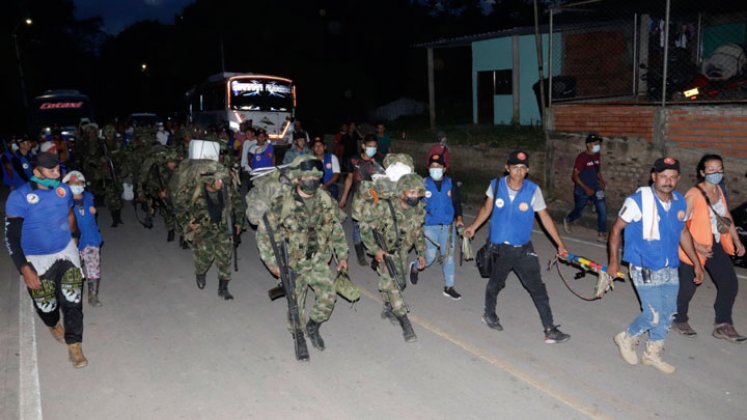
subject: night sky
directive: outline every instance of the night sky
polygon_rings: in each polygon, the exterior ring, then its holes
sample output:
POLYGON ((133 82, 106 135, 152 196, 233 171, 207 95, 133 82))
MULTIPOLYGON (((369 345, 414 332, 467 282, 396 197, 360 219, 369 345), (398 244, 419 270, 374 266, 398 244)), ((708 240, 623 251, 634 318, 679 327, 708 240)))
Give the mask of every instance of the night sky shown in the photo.
POLYGON ((168 24, 173 23, 174 16, 181 12, 184 6, 194 1, 192 0, 74 0, 76 8, 75 14, 77 18, 86 18, 99 15, 103 18, 104 30, 111 34, 116 34, 132 23, 142 20, 156 20, 168 24))

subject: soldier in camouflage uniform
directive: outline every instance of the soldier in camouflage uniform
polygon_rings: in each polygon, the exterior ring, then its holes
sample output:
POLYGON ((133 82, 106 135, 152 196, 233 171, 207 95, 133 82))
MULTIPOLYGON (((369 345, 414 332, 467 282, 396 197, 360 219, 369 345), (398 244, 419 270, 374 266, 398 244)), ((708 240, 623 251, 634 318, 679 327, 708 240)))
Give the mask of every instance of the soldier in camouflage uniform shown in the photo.
POLYGON ((185 192, 191 195, 191 199, 185 211, 176 215, 181 219, 179 223, 186 228, 185 237, 191 240, 195 266, 196 280, 199 290, 206 286, 206 274, 214 260, 218 268, 219 286, 218 295, 225 300, 234 299, 228 288, 228 284, 231 279, 231 260, 233 249, 233 238, 243 229, 245 205, 238 192, 228 181, 228 171, 220 164, 213 161, 212 167, 203 171, 199 176, 199 180, 194 191, 185 192))
MULTIPOLYGON (((321 161, 309 155, 295 159, 291 167, 297 167, 292 172, 294 187, 292 194, 279 196, 272 204, 266 215, 276 241, 285 241, 288 247, 289 267, 296 275, 295 290, 302 326, 305 318, 303 311, 307 290, 310 286, 315 292, 315 301, 305 328, 315 348, 325 350, 324 342, 319 333, 320 324, 328 320, 333 310, 336 299, 335 282, 329 266, 333 252, 337 258, 337 271, 345 271, 348 267, 347 259, 349 251, 342 226, 342 214, 333 198, 327 193, 319 190, 323 169, 321 161)), ((256 238, 261 258, 273 274, 279 278, 280 273, 264 223, 259 223, 256 238)))
POLYGON ((176 224, 173 208, 169 195, 168 187, 171 179, 178 165, 179 160, 177 154, 177 150, 172 147, 157 145, 152 147, 151 157, 143 163, 141 181, 137 188, 140 194, 140 200, 145 202, 148 206, 147 218, 152 220, 157 210, 160 214, 168 231, 167 236, 167 242, 171 242, 174 240, 176 224))
POLYGON ((402 328, 405 341, 411 342, 417 339, 407 315, 407 307, 400 290, 394 282, 399 280, 392 278, 387 269, 384 259, 387 252, 377 243, 374 232, 377 232, 383 236, 388 251, 393 258, 398 279, 404 279, 410 249, 414 246, 418 257, 419 269, 425 268, 425 255, 426 247, 423 229, 425 218, 424 204, 420 200, 425 191, 424 181, 419 175, 411 173, 402 176, 396 183, 396 196, 389 198, 375 198, 367 200, 366 204, 362 209, 359 221, 362 240, 366 247, 374 256, 377 263, 376 270, 379 277, 378 286, 384 302, 382 316, 391 319, 396 318, 402 328))
MULTIPOLYGON (((117 181, 117 173, 106 138, 101 140, 98 136, 98 127, 94 124, 89 124, 83 130, 83 134, 77 145, 76 153, 80 162, 81 171, 86 174, 88 187, 95 196, 104 198, 104 203, 111 213, 112 221, 112 228, 122 223, 121 216, 122 201, 121 196, 122 192, 121 185, 117 181)), ((107 126, 103 133, 111 135, 112 126, 107 126)))

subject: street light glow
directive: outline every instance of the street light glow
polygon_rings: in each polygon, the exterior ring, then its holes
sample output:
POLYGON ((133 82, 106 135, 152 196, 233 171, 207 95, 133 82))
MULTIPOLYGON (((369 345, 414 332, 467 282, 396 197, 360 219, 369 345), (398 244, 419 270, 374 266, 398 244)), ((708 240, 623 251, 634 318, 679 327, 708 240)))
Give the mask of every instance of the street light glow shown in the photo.
POLYGON ((145 72, 147 69, 147 65, 146 63, 142 63, 141 66, 141 71, 145 72))
POLYGON ((25 24, 29 26, 33 24, 33 20, 29 18, 26 18, 24 22, 25 22, 25 24))

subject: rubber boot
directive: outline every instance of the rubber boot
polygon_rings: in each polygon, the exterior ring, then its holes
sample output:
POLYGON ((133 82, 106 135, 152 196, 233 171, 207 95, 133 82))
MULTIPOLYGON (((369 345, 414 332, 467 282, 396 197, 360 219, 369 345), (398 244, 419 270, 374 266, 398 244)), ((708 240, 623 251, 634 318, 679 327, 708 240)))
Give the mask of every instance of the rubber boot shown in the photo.
POLYGON ((184 236, 180 236, 179 241, 181 249, 188 250, 186 249, 190 249, 189 243, 184 239, 184 236))
POLYGON ((317 350, 322 351, 325 349, 325 344, 322 338, 319 333, 319 329, 321 324, 318 323, 313 320, 309 320, 306 325, 306 331, 310 340, 312 344, 317 350))
POLYGON ((204 289, 206 285, 206 275, 204 274, 197 274, 196 277, 196 283, 198 288, 200 289, 204 289))
POLYGON ((88 282, 88 303, 93 307, 98 307, 102 306, 101 302, 99 301, 98 296, 99 285, 100 279, 89 279, 88 282))
POLYGON ((367 262, 363 243, 355 243, 355 245, 354 245, 359 265, 363 266, 367 266, 367 262))
POLYGON ((403 331, 403 335, 405 342, 409 342, 408 343, 417 341, 417 337, 409 320, 406 314, 398 317, 397 318, 401 326, 403 331))
POLYGON ((121 209, 117 209, 119 210, 112 210, 110 211, 112 219, 112 222, 111 227, 116 228, 119 224, 123 224, 121 217, 121 209))
POLYGON ((651 366, 666 374, 671 374, 675 372, 676 368, 662 360, 661 355, 663 348, 664 340, 660 340, 658 341, 648 341, 646 344, 646 348, 641 360, 644 365, 651 366))
POLYGON ((390 322, 394 325, 395 325, 399 322, 394 314, 393 315, 391 304, 387 302, 386 301, 383 306, 381 314, 381 318, 384 319, 389 319, 390 322))
POLYGON ((627 331, 623 331, 615 336, 613 340, 618 347, 620 354, 624 361, 631 365, 636 365, 640 362, 638 356, 636 352, 636 348, 638 344, 638 338, 628 335, 627 331))
POLYGON ((53 327, 49 327, 51 333, 57 342, 64 344, 64 329, 61 323, 58 320, 58 323, 53 327))
POLYGON ((68 345, 69 355, 69 359, 72 363, 75 368, 82 368, 87 366, 88 362, 84 355, 82 350, 81 343, 79 342, 77 343, 73 343, 68 345))
POLYGON ((167 233, 167 242, 173 242, 175 238, 175 231, 174 229, 170 229, 167 233))
POLYGON ((219 283, 218 296, 223 298, 225 300, 232 300, 234 299, 233 295, 229 292, 228 287, 229 280, 219 280, 219 283))

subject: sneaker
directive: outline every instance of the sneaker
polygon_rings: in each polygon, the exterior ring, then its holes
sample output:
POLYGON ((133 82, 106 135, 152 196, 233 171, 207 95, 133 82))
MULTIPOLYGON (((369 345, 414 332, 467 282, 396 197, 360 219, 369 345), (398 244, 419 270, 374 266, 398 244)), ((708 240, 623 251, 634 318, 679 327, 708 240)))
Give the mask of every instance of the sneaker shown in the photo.
POLYGON ((673 322, 672 325, 674 330, 683 335, 687 337, 695 337, 698 333, 692 329, 688 322, 684 322, 673 322))
POLYGON ((409 280, 410 284, 414 286, 418 283, 418 279, 419 271, 416 266, 414 262, 413 261, 410 265, 410 270, 409 280))
POLYGON ((571 225, 567 218, 563 218, 563 228, 565 233, 568 234, 572 233, 571 225))
POLYGON ((490 328, 498 331, 502 331, 503 329, 502 325, 499 322, 497 315, 485 313, 482 317, 483 322, 490 328))
POLYGON ((565 342, 570 339, 570 335, 564 333, 559 330, 557 326, 553 326, 545 329, 545 336, 544 340, 546 344, 561 343, 565 342))
POLYGON ((597 237, 596 241, 600 243, 607 243, 607 240, 608 242, 607 234, 603 232, 599 232, 597 237))
POLYGON ((461 299, 461 295, 452 287, 445 287, 443 292, 443 296, 451 298, 453 300, 457 301, 461 299))
POLYGON ((724 339, 730 341, 734 343, 741 343, 747 340, 747 337, 741 336, 735 329, 732 324, 727 323, 717 324, 712 334, 715 338, 724 339))

